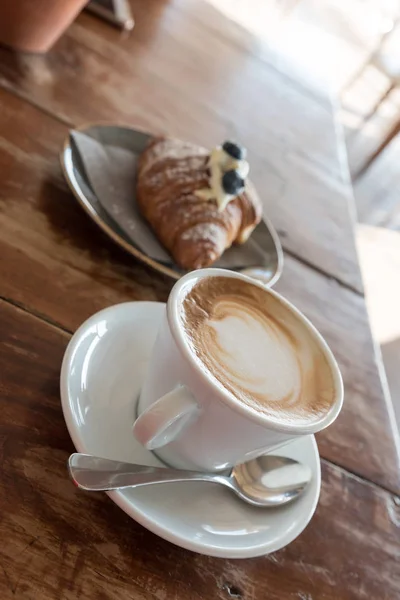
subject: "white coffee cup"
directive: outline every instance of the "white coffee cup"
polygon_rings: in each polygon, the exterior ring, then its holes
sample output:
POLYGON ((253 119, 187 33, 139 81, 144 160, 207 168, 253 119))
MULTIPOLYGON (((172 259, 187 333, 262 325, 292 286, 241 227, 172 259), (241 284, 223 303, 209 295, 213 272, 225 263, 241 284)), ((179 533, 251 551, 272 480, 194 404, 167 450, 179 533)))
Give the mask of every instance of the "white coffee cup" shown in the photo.
POLYGON ((331 424, 340 412, 343 400, 343 383, 336 360, 323 338, 305 316, 279 294, 245 275, 223 269, 203 269, 185 275, 174 286, 169 297, 166 309, 150 361, 138 404, 138 417, 133 427, 134 435, 143 445, 152 450, 166 463, 177 468, 218 471, 271 451, 300 436, 315 433, 331 424), (188 289, 203 277, 217 277, 221 276, 240 279, 262 288, 266 294, 271 294, 287 307, 302 323, 323 353, 331 370, 334 389, 334 399, 328 413, 317 424, 301 425, 289 422, 277 423, 266 415, 243 403, 223 388, 200 366, 187 345, 180 315, 181 306, 188 289))

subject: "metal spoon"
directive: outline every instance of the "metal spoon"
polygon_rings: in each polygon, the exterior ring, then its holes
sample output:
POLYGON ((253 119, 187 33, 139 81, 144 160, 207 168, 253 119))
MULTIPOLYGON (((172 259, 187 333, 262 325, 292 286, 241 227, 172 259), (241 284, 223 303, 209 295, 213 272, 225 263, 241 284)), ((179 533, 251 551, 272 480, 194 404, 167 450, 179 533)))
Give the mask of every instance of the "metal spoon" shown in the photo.
POLYGON ((310 467, 287 457, 265 455, 236 466, 232 470, 228 475, 217 473, 208 473, 138 465, 106 459, 84 454, 75 453, 70 456, 68 463, 69 472, 73 481, 79 488, 89 491, 107 491, 169 482, 202 481, 221 484, 227 487, 235 493, 243 500, 255 506, 266 507, 276 507, 292 501, 300 495, 311 481, 312 475, 310 467))

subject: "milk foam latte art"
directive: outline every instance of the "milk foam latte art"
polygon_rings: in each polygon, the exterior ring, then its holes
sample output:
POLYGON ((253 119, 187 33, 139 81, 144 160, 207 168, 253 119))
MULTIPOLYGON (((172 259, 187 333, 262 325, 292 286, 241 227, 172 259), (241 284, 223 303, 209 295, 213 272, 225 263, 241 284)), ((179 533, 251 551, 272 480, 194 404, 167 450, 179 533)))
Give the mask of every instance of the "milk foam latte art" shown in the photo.
POLYGON ((286 304, 260 287, 242 279, 221 276, 204 278, 193 285, 183 300, 180 313, 186 344, 201 368, 209 374, 219 386, 226 390, 240 402, 280 424, 305 425, 315 425, 322 421, 334 404, 336 391, 333 374, 326 355, 312 332, 286 304))

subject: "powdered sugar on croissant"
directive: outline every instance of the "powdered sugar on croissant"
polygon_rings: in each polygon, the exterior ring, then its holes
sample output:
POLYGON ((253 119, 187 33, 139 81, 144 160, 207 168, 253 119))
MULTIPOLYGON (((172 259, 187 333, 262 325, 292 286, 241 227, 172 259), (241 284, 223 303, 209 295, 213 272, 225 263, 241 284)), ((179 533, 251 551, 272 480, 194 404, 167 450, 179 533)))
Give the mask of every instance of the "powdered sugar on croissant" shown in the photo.
POLYGON ((262 213, 261 202, 251 182, 247 180, 244 190, 226 204, 223 210, 219 210, 217 203, 210 198, 202 198, 197 192, 208 188, 210 173, 208 166, 210 153, 204 148, 183 141, 167 138, 154 138, 142 154, 138 165, 137 188, 137 199, 139 207, 144 217, 149 223, 160 241, 171 254, 176 263, 186 270, 190 270, 208 266, 215 262, 233 243, 244 243, 261 219, 262 213))

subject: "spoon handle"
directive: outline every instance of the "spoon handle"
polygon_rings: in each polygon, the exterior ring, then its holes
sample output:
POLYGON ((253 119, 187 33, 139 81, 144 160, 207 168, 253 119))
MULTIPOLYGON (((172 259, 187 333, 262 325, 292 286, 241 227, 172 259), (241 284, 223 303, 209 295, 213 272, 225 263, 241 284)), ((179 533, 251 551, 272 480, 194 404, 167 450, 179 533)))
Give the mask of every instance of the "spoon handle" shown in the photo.
POLYGON ((129 487, 135 487, 166 482, 191 481, 208 481, 226 484, 225 477, 221 475, 159 467, 154 467, 139 465, 106 459, 86 454, 74 453, 69 457, 68 464, 69 473, 73 481, 78 488, 88 491, 109 491, 129 487))

